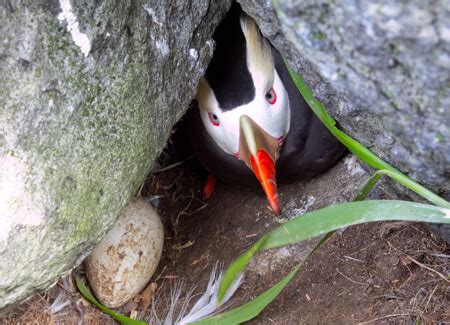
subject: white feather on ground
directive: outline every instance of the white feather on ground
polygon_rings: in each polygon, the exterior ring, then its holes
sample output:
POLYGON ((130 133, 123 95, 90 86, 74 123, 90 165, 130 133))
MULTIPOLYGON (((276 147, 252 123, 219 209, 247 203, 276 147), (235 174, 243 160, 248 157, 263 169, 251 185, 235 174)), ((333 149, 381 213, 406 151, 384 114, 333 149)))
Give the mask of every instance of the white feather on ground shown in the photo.
POLYGON ((227 291, 221 304, 218 303, 218 292, 221 281, 223 277, 223 273, 218 270, 217 263, 213 268, 206 290, 202 296, 197 301, 189 312, 187 312, 189 304, 193 297, 193 293, 195 288, 191 288, 183 301, 179 307, 182 288, 182 284, 176 285, 171 291, 171 298, 170 305, 165 317, 160 320, 157 316, 155 306, 155 301, 153 301, 152 308, 152 315, 149 321, 149 324, 163 325, 185 325, 205 318, 213 315, 223 310, 223 306, 228 302, 243 282, 243 274, 240 275, 227 291), (180 310, 176 316, 176 313, 177 306, 180 310))
POLYGON ((67 294, 70 290, 69 279, 68 281, 68 276, 67 276, 62 279, 62 282, 63 288, 61 288, 57 296, 52 304, 51 303, 50 310, 50 314, 53 315, 60 313, 67 307, 71 306, 72 302, 70 298, 69 298, 67 294))
POLYGON ((52 304, 51 303, 50 309, 50 313, 51 315, 55 315, 59 313, 65 309, 66 307, 71 306, 71 302, 67 297, 64 291, 60 289, 60 291, 52 304))

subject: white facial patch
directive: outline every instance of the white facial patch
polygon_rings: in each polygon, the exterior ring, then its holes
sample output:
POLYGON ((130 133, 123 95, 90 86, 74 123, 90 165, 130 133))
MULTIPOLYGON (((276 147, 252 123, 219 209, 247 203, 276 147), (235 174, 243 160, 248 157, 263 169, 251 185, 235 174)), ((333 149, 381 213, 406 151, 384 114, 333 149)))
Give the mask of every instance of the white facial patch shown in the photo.
POLYGON ((256 80, 254 80, 256 90, 254 100, 246 104, 227 111, 221 110, 212 90, 205 80, 201 83, 202 90, 198 92, 197 98, 200 106, 200 115, 204 125, 208 133, 223 150, 229 154, 236 155, 239 150, 239 123, 241 115, 247 115, 265 131, 270 135, 276 139, 286 136, 289 130, 290 124, 290 111, 288 95, 277 73, 274 68, 274 79, 273 86, 269 89, 256 80), (271 105, 266 97, 267 93, 272 87, 276 96, 276 100, 271 105))
MULTIPOLYGON (((239 152, 240 120, 241 115, 247 115, 267 133, 279 141, 286 136, 290 126, 290 111, 288 95, 282 82, 275 69, 271 46, 261 34, 255 22, 245 14, 240 17, 240 26, 245 38, 246 46, 246 63, 255 88, 255 97, 251 102, 226 111, 221 108, 210 86, 205 78, 200 81, 197 96, 202 121, 208 133, 223 150, 231 155, 235 155, 239 152)), ((236 84, 236 93, 240 85, 236 84)))

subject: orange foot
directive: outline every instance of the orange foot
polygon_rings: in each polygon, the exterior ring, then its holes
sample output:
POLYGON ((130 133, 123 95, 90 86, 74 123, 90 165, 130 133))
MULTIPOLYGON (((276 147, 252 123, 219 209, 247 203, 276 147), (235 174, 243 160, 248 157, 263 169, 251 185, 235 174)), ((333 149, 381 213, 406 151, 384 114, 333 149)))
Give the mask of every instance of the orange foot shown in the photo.
POLYGON ((203 188, 203 200, 206 201, 210 199, 214 191, 216 183, 217 178, 214 175, 210 174, 209 175, 205 184, 203 188))

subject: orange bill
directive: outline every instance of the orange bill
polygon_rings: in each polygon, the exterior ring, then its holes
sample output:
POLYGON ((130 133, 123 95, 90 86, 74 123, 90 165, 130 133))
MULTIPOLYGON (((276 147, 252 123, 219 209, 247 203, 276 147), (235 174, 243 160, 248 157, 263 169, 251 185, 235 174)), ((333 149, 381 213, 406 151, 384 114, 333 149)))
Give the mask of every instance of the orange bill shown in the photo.
POLYGON ((254 173, 261 185, 264 191, 274 213, 279 214, 281 211, 279 207, 276 177, 275 163, 279 152, 279 141, 266 132, 246 114, 240 117, 240 138, 239 157, 254 173))

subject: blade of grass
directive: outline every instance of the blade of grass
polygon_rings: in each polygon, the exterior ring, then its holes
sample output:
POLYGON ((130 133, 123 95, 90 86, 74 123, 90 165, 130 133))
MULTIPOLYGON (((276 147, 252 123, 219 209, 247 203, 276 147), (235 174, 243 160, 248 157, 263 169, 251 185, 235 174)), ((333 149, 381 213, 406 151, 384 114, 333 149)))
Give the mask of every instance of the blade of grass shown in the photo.
POLYGON ((364 201, 344 203, 336 206, 328 207, 314 211, 301 217, 287 222, 269 233, 268 237, 259 249, 266 249, 278 247, 319 236, 320 235, 341 228, 363 223, 378 221, 396 220, 401 221, 415 221, 435 223, 450 223, 450 209, 443 208, 431 205, 405 201, 391 200, 374 200, 370 201, 364 201))
POLYGON ((274 300, 295 275, 300 267, 300 265, 294 267, 292 271, 280 281, 269 289, 249 302, 230 311, 219 314, 197 322, 191 323, 198 325, 219 325, 238 324, 252 319, 258 315, 266 306, 274 300))
POLYGON ((306 84, 302 77, 289 67, 285 61, 286 68, 287 68, 292 79, 305 100, 316 115, 320 120, 337 139, 362 160, 375 169, 383 169, 400 172, 381 159, 379 158, 368 149, 352 138, 347 135, 336 127, 336 122, 333 118, 325 109, 322 103, 315 98, 312 92, 306 84))
POLYGON ((360 200, 367 196, 367 195, 373 187, 380 179, 383 175, 388 176, 423 197, 436 205, 441 207, 450 208, 450 202, 446 201, 425 188, 424 188, 404 175, 400 173, 394 172, 387 170, 379 170, 374 173, 369 179, 365 185, 362 189, 358 194, 355 200, 360 200))
POLYGON ((139 321, 128 317, 114 311, 106 307, 99 302, 97 300, 92 294, 84 283, 79 276, 76 276, 76 284, 79 290, 86 299, 91 303, 104 312, 112 317, 119 322, 124 325, 148 325, 148 323, 139 321))
POLYGON ((266 306, 274 300, 295 275, 301 267, 315 251, 321 247, 331 236, 335 232, 328 232, 320 241, 299 264, 292 269, 289 274, 276 284, 266 291, 249 302, 234 309, 195 323, 197 325, 204 325, 215 324, 219 325, 224 324, 235 324, 244 322, 252 319, 258 315, 266 306))
MULTIPOLYGON (((379 158, 372 152, 364 146, 337 128, 335 120, 327 112, 321 102, 316 99, 309 88, 306 84, 301 76, 287 66, 286 61, 284 61, 291 77, 302 95, 312 110, 321 121, 336 138, 361 160, 373 168, 380 170, 384 170, 384 174, 393 178, 402 184, 438 206, 450 208, 450 202, 448 202, 411 179, 401 172, 383 160, 379 158)), ((374 181, 378 180, 380 176, 374 176, 374 181)))
POLYGON ((432 222, 437 223, 450 223, 450 209, 412 202, 392 200, 385 200, 383 201, 375 200, 373 201, 363 201, 346 203, 313 211, 302 216, 289 221, 266 234, 253 246, 245 253, 235 260, 225 272, 224 277, 219 290, 219 302, 222 299, 229 286, 235 280, 239 273, 235 273, 235 270, 243 270, 257 252, 290 244, 322 235, 340 228, 362 223, 378 221, 395 220, 432 222))
MULTIPOLYGON (((259 251, 264 244, 267 237, 266 235, 262 237, 254 244, 243 254, 236 259, 234 263, 227 268, 227 272, 237 275, 237 276, 242 273, 245 267, 254 255, 255 253, 259 251)), ((221 287, 223 286, 229 288, 234 281, 233 277, 224 277, 221 282, 221 287)), ((221 295, 219 290, 218 299, 221 303, 224 296, 225 295, 221 295)))

